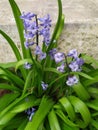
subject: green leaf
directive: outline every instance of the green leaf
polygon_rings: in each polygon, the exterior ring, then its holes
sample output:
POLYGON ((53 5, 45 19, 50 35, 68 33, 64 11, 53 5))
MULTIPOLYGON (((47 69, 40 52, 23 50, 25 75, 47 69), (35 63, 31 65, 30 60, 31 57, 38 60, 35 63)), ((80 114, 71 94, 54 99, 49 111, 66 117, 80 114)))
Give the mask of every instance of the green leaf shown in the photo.
POLYGON ((89 93, 88 92, 83 85, 79 82, 78 83, 72 86, 72 88, 76 93, 80 99, 84 100, 88 100, 90 97, 89 93))
POLYGON ((96 87, 97 88, 90 86, 92 87, 88 87, 87 89, 91 96, 95 98, 98 98, 98 88, 96 87))
POLYGON ((50 99, 45 96, 42 98, 42 100, 38 109, 34 115, 32 120, 30 123, 29 121, 25 129, 26 130, 33 130, 31 129, 36 130, 37 130, 39 126, 42 122, 50 110, 53 106, 54 102, 50 99))
POLYGON ((68 73, 64 73, 66 74, 62 74, 57 77, 59 78, 57 78, 50 83, 49 86, 50 87, 51 86, 52 88, 52 84, 53 84, 58 81, 62 79, 62 78, 66 78, 67 75, 68 77, 68 73))
POLYGON ((13 82, 21 87, 24 85, 24 81, 20 78, 14 74, 12 72, 1 67, 0 68, 0 75, 2 75, 2 74, 6 76, 12 80, 13 82))
POLYGON ((4 125, 10 121, 16 114, 17 113, 10 113, 10 110, 9 112, 5 114, 1 119, 0 117, 0 124, 1 126, 4 125))
POLYGON ((86 54, 81 56, 83 57, 82 58, 87 62, 85 63, 89 62, 87 63, 92 63, 96 65, 97 67, 98 65, 98 61, 91 56, 90 56, 86 54))
POLYGON ((88 76, 89 75, 92 77, 94 78, 92 80, 88 79, 83 79, 83 83, 85 86, 89 86, 90 85, 98 82, 98 69, 94 69, 96 70, 90 70, 92 71, 88 72, 88 76))
POLYGON ((53 109, 49 112, 48 118, 51 130, 61 130, 57 117, 53 109))
POLYGON ((15 55, 17 60, 20 60, 21 59, 21 55, 17 47, 13 41, 6 33, 1 30, 0 29, 0 34, 7 40, 13 51, 15 55))
POLYGON ((56 110, 56 113, 62 120, 63 121, 68 125, 72 127, 76 127, 77 125, 70 120, 68 118, 63 112, 62 110, 56 110))
POLYGON ((34 106, 38 106, 40 102, 40 99, 36 99, 35 97, 31 95, 32 96, 27 97, 27 99, 23 99, 21 102, 17 103, 17 105, 10 111, 13 113, 19 113, 24 111, 29 108, 34 106))
POLYGON ((91 121, 92 127, 93 125, 96 129, 97 130, 98 128, 98 120, 93 120, 91 121))
POLYGON ((63 107, 65 111, 66 113, 67 111, 68 117, 72 120, 76 119, 75 118, 75 112, 73 108, 73 107, 69 101, 66 97, 64 97, 59 100, 59 101, 63 107))
POLYGON ((11 68, 16 66, 17 62, 10 62, 6 63, 0 63, 0 67, 1 67, 6 69, 11 68))
POLYGON ((3 84, 5 83, 0 83, 0 89, 5 89, 13 91, 19 91, 17 92, 21 91, 21 90, 13 85, 3 84))
POLYGON ((98 111, 98 99, 94 99, 96 100, 90 100, 90 102, 86 102, 86 105, 91 108, 98 111))
MULTIPOLYGON (((6 130, 15 130, 21 128, 19 127, 23 128, 22 125, 23 127, 23 123, 25 123, 24 126, 24 128, 26 124, 28 120, 28 119, 25 114, 21 113, 23 114, 18 114, 7 123, 5 124, 3 129, 6 130)), ((23 130, 25 129, 20 129, 23 130)))
POLYGON ((68 98, 72 104, 74 108, 76 113, 80 113, 81 117, 81 120, 80 117, 77 119, 77 124, 78 124, 80 128, 84 128, 87 127, 91 120, 91 115, 88 108, 84 102, 78 98, 74 96, 69 96, 68 98))
POLYGON ((64 121, 59 120, 60 124, 62 130, 79 130, 79 128, 77 127, 72 127, 63 122, 64 121))
MULTIPOLYGON (((3 110, 13 101, 19 96, 19 93, 9 93, 11 94, 6 94, 2 97, 0 97, 0 104, 2 104, 0 107, 0 111, 2 111, 3 110)), ((2 112, 0 112, 0 113, 1 113, 2 112)))
POLYGON ((47 72, 51 72, 55 73, 59 75, 60 75, 62 74, 58 71, 57 70, 57 69, 50 67, 52 68, 45 68, 44 71, 47 72))
POLYGON ((98 82, 98 76, 94 75, 93 80, 89 80, 88 78, 88 80, 84 80, 83 84, 86 86, 88 86, 98 82))
POLYGON ((29 53, 30 50, 25 48, 24 43, 24 32, 23 34, 24 29, 22 20, 20 18, 21 14, 20 10, 17 5, 15 1, 13 0, 9 0, 9 2, 11 6, 13 13, 16 23, 19 34, 20 39, 21 43, 22 51, 24 59, 25 58, 29 57, 28 58, 30 57, 30 51, 29 53))
POLYGON ((94 78, 87 74, 82 72, 71 72, 71 74, 79 75, 87 79, 91 80, 95 79, 94 78))
POLYGON ((55 37, 55 40, 58 40, 61 34, 64 27, 64 22, 65 16, 62 14, 61 20, 59 24, 59 27, 57 33, 55 37))
MULTIPOLYGON (((26 95, 19 97, 14 100, 14 102, 13 102, 6 107, 5 109, 0 112, 0 120, 3 119, 1 118, 7 114, 7 112, 8 112, 18 103, 26 97, 27 97, 27 93, 26 95)), ((15 112, 14 114, 16 114, 15 112)), ((13 114, 12 113, 12 115, 13 115, 13 114)))
POLYGON ((64 25, 64 15, 62 15, 62 4, 61 0, 58 0, 58 18, 54 31, 52 35, 52 37, 49 47, 48 46, 47 52, 51 49, 53 45, 53 41, 58 39, 58 38, 60 35, 64 25))
POLYGON ((24 120, 18 128, 17 130, 24 130, 26 125, 28 121, 28 119, 24 120))
POLYGON ((23 90, 22 96, 23 95, 24 95, 27 90, 27 89, 32 88, 34 88, 34 86, 32 86, 34 81, 34 70, 33 70, 29 71, 29 72, 27 76, 23 90))

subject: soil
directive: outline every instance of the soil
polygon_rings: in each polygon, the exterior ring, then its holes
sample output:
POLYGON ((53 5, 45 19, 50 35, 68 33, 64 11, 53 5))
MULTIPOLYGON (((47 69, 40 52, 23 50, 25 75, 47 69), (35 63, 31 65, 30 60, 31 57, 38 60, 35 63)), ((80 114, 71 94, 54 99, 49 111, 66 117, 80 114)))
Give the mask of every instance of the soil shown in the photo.
POLYGON ((8 90, 2 90, 4 89, 0 90, 0 97, 1 97, 6 94, 11 92, 8 90))

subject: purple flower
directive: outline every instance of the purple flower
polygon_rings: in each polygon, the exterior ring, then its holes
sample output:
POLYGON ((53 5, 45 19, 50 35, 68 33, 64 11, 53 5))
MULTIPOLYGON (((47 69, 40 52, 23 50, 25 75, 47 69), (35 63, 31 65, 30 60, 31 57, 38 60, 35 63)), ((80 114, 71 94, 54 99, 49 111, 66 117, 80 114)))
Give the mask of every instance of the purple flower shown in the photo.
POLYGON ((69 76, 67 82, 66 80, 66 84, 69 86, 72 86, 78 83, 79 80, 78 79, 76 76, 69 76))
POLYGON ((25 44, 26 49, 30 48, 28 47, 34 45, 35 43, 34 42, 30 42, 26 41, 25 44))
POLYGON ((40 56, 40 60, 42 60, 46 58, 46 53, 41 52, 40 56))
POLYGON ((39 18, 38 20, 42 23, 40 24, 42 28, 39 32, 39 34, 43 36, 43 41, 47 47, 48 45, 49 47, 50 41, 50 30, 51 24, 51 20, 49 15, 48 15, 43 18, 39 18))
POLYGON ((31 39, 35 36, 35 34, 31 32, 27 32, 23 34, 25 35, 24 36, 26 40, 27 41, 31 39))
POLYGON ((32 18, 36 15, 30 12, 26 13, 24 11, 20 17, 21 19, 26 20, 32 20, 32 18))
POLYGON ((24 68, 27 69, 31 69, 32 65, 30 63, 26 62, 24 65, 24 68))
POLYGON ((30 108, 26 110, 25 113, 27 113, 29 120, 30 121, 31 121, 33 116, 35 113, 36 109, 34 108, 30 108))
POLYGON ((33 33, 35 35, 38 30, 38 27, 35 21, 34 22, 33 21, 27 29, 27 31, 29 31, 33 33))
POLYGON ((79 66, 75 60, 73 63, 72 61, 69 65, 69 69, 70 67, 71 71, 74 71, 75 72, 80 70, 79 66))
POLYGON ((65 58, 65 57, 64 53, 59 52, 55 54, 54 53, 54 58, 56 63, 58 63, 64 60, 65 58))
POLYGON ((50 29, 48 28, 44 28, 40 31, 40 35, 44 36, 43 37, 43 41, 47 47, 48 45, 49 47, 50 41, 50 29))
POLYGON ((68 56, 75 58, 75 59, 78 58, 78 54, 76 50, 77 49, 72 49, 74 50, 70 50, 68 54, 68 56))
POLYGON ((51 15, 47 14, 48 15, 43 18, 42 18, 37 19, 42 23, 40 25, 44 27, 44 28, 49 27, 51 27, 51 21, 50 16, 51 15))
POLYGON ((25 30, 29 29, 27 28, 30 27, 30 22, 25 20, 23 22, 25 30))
POLYGON ((77 58, 76 61, 77 63, 80 67, 84 64, 84 60, 81 58, 77 58))
POLYGON ((65 66, 64 62, 61 66, 57 67, 57 70, 63 73, 64 71, 65 73, 65 66))
POLYGON ((36 46, 35 53, 36 55, 40 55, 42 52, 40 46, 36 46))
POLYGON ((47 84, 42 81, 41 80, 41 85, 43 90, 46 90, 48 88, 48 84, 47 84))
POLYGON ((46 53, 42 52, 41 48, 38 46, 36 46, 35 54, 40 56, 39 59, 42 60, 46 58, 46 53))
POLYGON ((76 58, 76 60, 71 62, 69 65, 69 67, 71 70, 72 71, 76 72, 77 71, 81 71, 82 70, 81 67, 84 63, 84 60, 81 58, 76 58))
POLYGON ((58 53, 57 52, 57 50, 58 49, 54 48, 53 49, 49 51, 49 56, 50 54, 51 59, 54 59, 54 54, 58 53))

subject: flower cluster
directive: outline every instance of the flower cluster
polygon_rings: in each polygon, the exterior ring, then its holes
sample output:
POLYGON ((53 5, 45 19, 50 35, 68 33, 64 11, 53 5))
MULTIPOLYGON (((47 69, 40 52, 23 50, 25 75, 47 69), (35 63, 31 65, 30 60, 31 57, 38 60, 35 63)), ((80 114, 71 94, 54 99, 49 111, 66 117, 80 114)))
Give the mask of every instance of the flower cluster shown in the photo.
MULTIPOLYGON (((73 72, 81 71, 83 69, 81 68, 84 63, 83 59, 81 58, 79 58, 79 56, 76 50, 77 49, 73 49, 72 51, 71 49, 66 57, 65 54, 61 52, 59 52, 52 54, 52 57, 54 57, 56 63, 60 63, 61 61, 61 65, 57 67, 57 70, 63 73, 66 71, 65 68, 65 66, 69 68, 67 69, 71 69, 69 70, 73 72), (69 57, 73 58, 72 59, 70 63, 67 63, 67 58, 69 57)), ((74 84, 78 83, 78 78, 75 76, 69 74, 68 79, 66 82, 67 85, 69 86, 73 86, 74 84)))
POLYGON ((73 58, 72 62, 69 64, 69 69, 70 67, 71 71, 76 72, 77 71, 81 71, 81 68, 84 63, 83 59, 81 58, 79 58, 78 54, 76 50, 77 49, 72 49, 74 50, 69 51, 68 56, 73 58))
MULTIPOLYGON (((24 31, 25 43, 25 47, 28 48, 29 48, 29 46, 36 44, 36 47, 34 52, 39 58, 41 60, 45 59, 47 55, 46 56, 46 52, 43 52, 38 42, 39 42, 39 36, 42 36, 43 38, 43 45, 44 43, 46 47, 49 46, 50 42, 50 34, 51 20, 49 15, 48 15, 43 18, 38 18, 37 15, 29 12, 30 13, 24 13, 24 11, 22 15, 21 16, 22 21, 23 19, 24 27, 24 31)), ((79 56, 76 50, 76 49, 71 50, 66 56, 63 52, 57 52, 57 50, 56 48, 52 48, 48 53, 53 61, 54 59, 57 66, 57 70, 62 73, 67 72, 67 70, 74 72, 81 71, 82 67, 82 66, 84 62, 82 58, 79 58, 79 56), (70 63, 67 62, 67 58, 69 57, 73 58, 72 59, 70 63)), ((77 83, 78 83, 78 78, 76 76, 69 73, 68 78, 66 82, 66 83, 68 86, 72 86, 77 83)), ((43 90, 46 90, 48 86, 48 84, 45 84, 42 80, 41 85, 43 90)), ((26 62, 24 66, 26 69, 30 69, 31 68, 31 64, 27 63, 26 62)))
MULTIPOLYGON (((84 61, 81 57, 80 59, 76 50, 77 49, 72 49, 74 50, 70 50, 67 56, 72 57, 72 60, 70 64, 69 63, 69 67, 73 73, 74 72, 80 71, 83 69, 81 68, 84 63, 84 61)), ((70 76, 69 74, 68 79, 66 82, 67 85, 69 86, 73 86, 73 85, 78 83, 79 79, 78 80, 77 76, 71 76, 73 75, 70 76)))
POLYGON ((30 13, 24 13, 24 11, 20 18, 23 20, 24 26, 24 32, 25 42, 25 46, 27 49, 31 46, 35 44, 36 44, 35 55, 38 55, 40 60, 42 60, 46 58, 46 53, 42 51, 39 45, 39 36, 42 36, 43 38, 43 43, 47 46, 45 47, 49 46, 50 42, 50 34, 51 20, 49 15, 48 15, 43 18, 38 18, 37 15, 29 12, 30 13))

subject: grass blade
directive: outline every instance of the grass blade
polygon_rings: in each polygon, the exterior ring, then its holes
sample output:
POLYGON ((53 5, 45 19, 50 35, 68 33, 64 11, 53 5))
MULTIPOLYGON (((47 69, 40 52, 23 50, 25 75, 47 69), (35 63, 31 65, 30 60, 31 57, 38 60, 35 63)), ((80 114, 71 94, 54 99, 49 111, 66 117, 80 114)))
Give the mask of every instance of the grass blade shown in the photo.
POLYGON ((42 100, 38 109, 33 118, 31 122, 28 122, 27 126, 26 126, 25 130, 37 130, 40 124, 41 124, 45 117, 48 113, 49 111, 52 107, 54 103, 52 100, 44 96, 42 99, 42 100), (46 106, 48 107, 45 107, 46 106))
POLYGON ((59 101, 64 108, 66 112, 67 112, 70 119, 73 120, 75 119, 75 113, 73 107, 69 101, 66 97, 64 97, 59 100, 59 101))
POLYGON ((13 13, 16 23, 19 34, 20 39, 21 43, 22 51, 23 57, 25 58, 29 57, 28 58, 30 57, 30 53, 29 52, 30 50, 25 48, 24 43, 24 32, 23 34, 24 29, 22 20, 20 18, 21 13, 20 10, 17 5, 15 1, 13 0, 9 0, 9 2, 11 6, 13 13))
POLYGON ((17 60, 20 60, 21 59, 21 55, 17 47, 13 41, 6 33, 1 30, 0 29, 0 34, 7 40, 13 51, 15 55, 17 60))
POLYGON ((81 121, 80 116, 77 120, 77 123, 81 129, 82 128, 88 127, 86 126, 90 123, 91 119, 91 115, 88 108, 84 102, 78 98, 74 96, 69 96, 69 98, 68 98, 72 104, 75 110, 75 112, 80 113, 82 119, 81 121))
POLYGON ((53 109, 51 109, 53 110, 49 112, 48 118, 51 130, 61 130, 57 117, 53 109))
POLYGON ((5 89, 13 91, 19 91, 17 92, 22 91, 20 89, 14 86, 8 84, 0 83, 0 89, 5 89))
POLYGON ((11 102, 15 100, 19 95, 18 93, 11 93, 13 94, 9 93, 11 94, 6 94, 2 97, 0 97, 0 104, 2 104, 0 107, 0 111, 1 111, 8 106, 11 102))
POLYGON ((2 74, 6 76, 11 79, 14 83, 21 87, 24 85, 24 81, 14 74, 9 71, 5 69, 0 67, 0 72, 1 76, 2 74))
POLYGON ((56 25, 52 36, 51 42, 47 50, 48 51, 52 48, 53 44, 53 41, 58 39, 58 38, 60 35, 64 25, 64 15, 62 15, 62 4, 61 0, 58 0, 58 17, 56 25))

